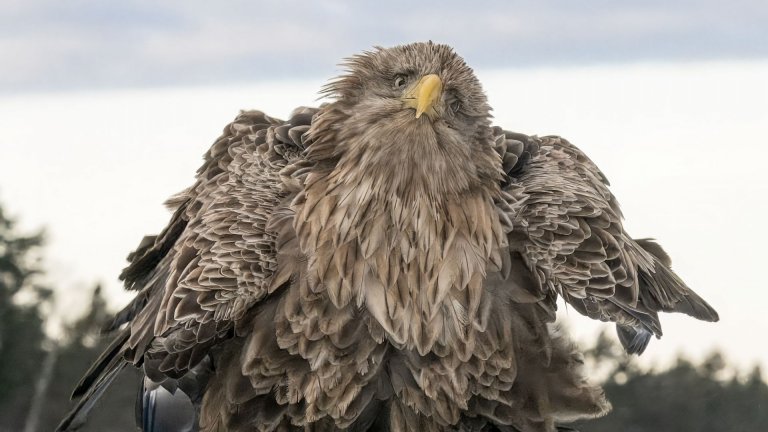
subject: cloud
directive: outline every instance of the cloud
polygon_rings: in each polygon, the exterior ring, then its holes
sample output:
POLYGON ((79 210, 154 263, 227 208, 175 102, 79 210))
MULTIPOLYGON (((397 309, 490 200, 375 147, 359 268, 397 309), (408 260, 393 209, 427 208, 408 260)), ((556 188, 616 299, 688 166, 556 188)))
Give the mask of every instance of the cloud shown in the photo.
POLYGON ((599 0, 538 2, 490 0, 483 3, 449 0, 436 3, 395 0, 374 3, 345 1, 301 2, 293 0, 256 2, 239 0, 216 3, 198 0, 100 2, 92 0, 26 2, 7 0, 0 7, 0 52, 7 65, 0 77, 0 93, 64 89, 215 83, 260 80, 278 77, 330 76, 337 62, 344 57, 377 44, 386 45, 429 39, 452 44, 475 67, 518 67, 646 60, 768 57, 768 26, 768 6, 762 1, 732 1, 727 4, 714 0, 665 2, 658 0, 640 2, 599 0))

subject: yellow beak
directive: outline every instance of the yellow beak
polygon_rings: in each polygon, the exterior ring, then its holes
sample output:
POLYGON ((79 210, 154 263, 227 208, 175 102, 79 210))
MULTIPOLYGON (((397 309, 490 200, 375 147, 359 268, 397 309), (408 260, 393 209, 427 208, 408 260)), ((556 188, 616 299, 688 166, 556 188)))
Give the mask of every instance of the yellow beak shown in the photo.
POLYGON ((436 103, 440 98, 442 90, 442 81, 436 74, 430 74, 422 77, 414 88, 410 90, 405 94, 403 99, 408 107, 416 109, 416 118, 420 118, 423 113, 427 112, 434 107, 436 103))

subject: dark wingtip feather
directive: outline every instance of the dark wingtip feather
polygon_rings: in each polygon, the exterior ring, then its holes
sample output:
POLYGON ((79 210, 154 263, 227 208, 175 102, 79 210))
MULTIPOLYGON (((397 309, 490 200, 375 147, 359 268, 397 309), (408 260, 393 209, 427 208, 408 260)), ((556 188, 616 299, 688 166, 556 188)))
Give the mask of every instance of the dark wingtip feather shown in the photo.
POLYGON ((719 316, 715 309, 693 291, 670 269, 671 259, 661 246, 652 239, 636 239, 636 243, 655 258, 654 272, 640 272, 641 294, 646 304, 664 312, 679 312, 704 321, 715 322, 719 320, 719 316))
POLYGON ((147 303, 147 292, 142 291, 127 305, 115 315, 113 319, 108 321, 100 328, 100 332, 102 335, 109 334, 118 329, 123 325, 133 320, 133 319, 144 307, 147 303))
POLYGON ((183 217, 186 210, 186 205, 182 204, 175 211, 168 226, 157 236, 147 236, 143 238, 137 249, 128 256, 129 265, 120 273, 119 279, 123 281, 126 289, 131 290, 140 289, 142 284, 142 280, 150 274, 155 267, 171 249, 186 227, 188 221, 183 217))
POLYGON ((110 385, 114 381, 125 366, 126 362, 122 362, 111 369, 99 378, 88 390, 83 396, 75 407, 68 414, 57 427, 55 432, 74 432, 84 425, 88 414, 102 395, 110 385))
POLYGON ((662 311, 682 313, 703 321, 714 322, 719 321, 719 316, 716 310, 692 290, 686 286, 684 282, 673 272, 668 268, 657 261, 655 270, 652 274, 641 273, 641 281, 649 285, 656 287, 662 291, 662 295, 654 299, 662 311))
POLYGON ((652 332, 644 328, 617 324, 616 327, 619 340, 627 353, 632 354, 641 355, 647 347, 653 334, 652 332))
POLYGON ((127 327, 111 343, 108 347, 86 372, 76 386, 71 396, 72 399, 83 396, 100 377, 116 367, 118 363, 122 361, 119 353, 125 343, 130 335, 130 331, 127 327))

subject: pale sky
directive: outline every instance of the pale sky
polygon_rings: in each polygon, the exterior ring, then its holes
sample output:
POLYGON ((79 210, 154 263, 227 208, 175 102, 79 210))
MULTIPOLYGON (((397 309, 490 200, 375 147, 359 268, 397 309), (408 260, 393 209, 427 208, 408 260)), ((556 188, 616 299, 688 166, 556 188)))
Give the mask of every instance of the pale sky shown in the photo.
POLYGON ((768 3, 764 0, 500 0, 380 1, 328 0, 316 1, 284 0, 162 0, 31 0, 3 0, 0 4, 0 57, 5 61, 0 76, 0 93, 54 90, 227 83, 271 79, 276 76, 322 78, 330 75, 339 59, 376 45, 393 45, 428 39, 451 44, 476 68, 528 68, 546 65, 572 65, 630 61, 742 59, 768 58, 768 3))
MULTIPOLYGON (((552 66, 521 69, 478 69, 478 75, 493 105, 496 124, 528 134, 560 134, 579 146, 605 171, 626 215, 626 227, 634 237, 656 237, 671 255, 677 272, 720 312, 721 323, 701 323, 687 317, 666 315, 662 319, 665 337, 653 341, 643 357, 645 364, 664 363, 680 350, 697 358, 717 347, 723 347, 730 359, 745 367, 759 361, 768 368, 768 352, 760 341, 768 331, 768 322, 763 311, 768 295, 762 274, 767 256, 768 232, 763 226, 768 209, 768 185, 765 170, 768 111, 768 60, 645 62, 587 66, 552 66)), ((73 91, 0 96, 0 202, 28 228, 47 226, 49 233, 47 265, 52 283, 59 288, 60 314, 74 313, 86 299, 92 282, 103 281, 117 305, 126 300, 116 279, 127 255, 145 234, 159 232, 170 217, 161 202, 190 184, 204 152, 240 108, 257 108, 283 118, 297 105, 316 104, 316 94, 326 77, 221 86, 73 91)), ((568 314, 582 338, 592 337, 594 326, 573 311, 568 314)))

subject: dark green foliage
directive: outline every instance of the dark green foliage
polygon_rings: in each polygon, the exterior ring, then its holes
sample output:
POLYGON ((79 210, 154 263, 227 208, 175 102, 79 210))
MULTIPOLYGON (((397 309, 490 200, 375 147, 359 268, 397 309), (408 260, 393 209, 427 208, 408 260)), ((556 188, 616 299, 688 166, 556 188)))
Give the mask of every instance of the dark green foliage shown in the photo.
POLYGON ((44 356, 42 345, 45 339, 39 301, 48 297, 49 291, 35 284, 34 276, 40 272, 39 263, 39 248, 43 241, 41 233, 27 236, 18 233, 13 220, 8 218, 0 206, 0 430, 4 427, 19 431, 23 426, 25 418, 34 390, 34 384, 30 385, 30 377, 35 377, 44 356), (17 300, 23 295, 33 300, 21 303, 17 300))
MULTIPOLYGON (((24 429, 44 360, 48 351, 53 350, 56 361, 51 379, 46 388, 37 425, 37 431, 52 431, 72 405, 69 395, 82 374, 103 349, 110 337, 99 336, 98 331, 109 312, 99 289, 95 289, 90 308, 83 318, 73 324, 59 341, 47 340, 44 329, 44 314, 51 291, 39 285, 37 276, 42 272, 39 255, 43 240, 42 234, 22 235, 0 205, 0 431, 20 431, 24 429)), ((137 373, 132 369, 117 381, 114 391, 109 393, 94 411, 92 420, 82 431, 104 432, 135 431, 133 409, 138 380, 137 373)))
MULTIPOLYGON (((89 312, 68 329, 70 342, 61 348, 53 379, 47 395, 46 409, 41 419, 39 431, 53 430, 74 404, 69 400, 72 390, 90 364, 96 359, 109 342, 110 337, 98 335, 99 330, 109 313, 98 286, 94 292, 89 312)), ((138 372, 130 367, 114 384, 112 388, 99 403, 93 411, 88 423, 81 431, 86 432, 110 432, 135 431, 134 404, 139 382, 138 372)))
MULTIPOLYGON (((37 431, 52 431, 73 405, 70 399, 71 391, 84 372, 106 346, 109 338, 98 334, 99 327, 108 313, 97 286, 89 312, 66 331, 71 336, 63 339, 69 342, 60 341, 57 350, 57 358, 52 377, 46 391, 37 431)), ((16 347, 14 358, 26 357, 29 352, 34 352, 36 357, 35 361, 0 370, 9 370, 19 384, 13 391, 7 391, 5 387, 0 387, 0 395, 6 395, 6 402, 0 402, 0 430, 22 430, 30 404, 34 386, 39 374, 43 353, 38 344, 22 344, 16 347)), ((134 422, 134 403, 139 381, 138 373, 133 369, 128 369, 118 380, 92 413, 89 423, 81 431, 86 432, 110 432, 135 431, 134 422)), ((42 341, 42 331, 40 326, 20 329, 27 332, 36 330, 42 341)), ((18 321, 19 327, 26 324, 22 321, 18 321)))
POLYGON ((642 371, 634 364, 634 357, 625 356, 612 342, 610 338, 602 334, 594 348, 587 352, 588 361, 608 370, 608 378, 604 385, 608 397, 614 407, 613 411, 603 418, 578 424, 577 428, 584 432, 679 432, 729 432, 768 431, 768 387, 761 376, 760 369, 756 367, 747 379, 732 378, 727 380, 724 376, 733 375, 721 353, 714 353, 698 366, 680 357, 674 366, 667 370, 654 372, 642 371))
POLYGON ((11 307, 6 309, 2 316, 3 326, 3 347, 0 351, 0 430, 5 427, 15 430, 21 430, 24 424, 25 414, 29 408, 34 390, 34 380, 43 361, 44 353, 41 347, 44 337, 41 320, 35 308, 27 307, 11 307))

